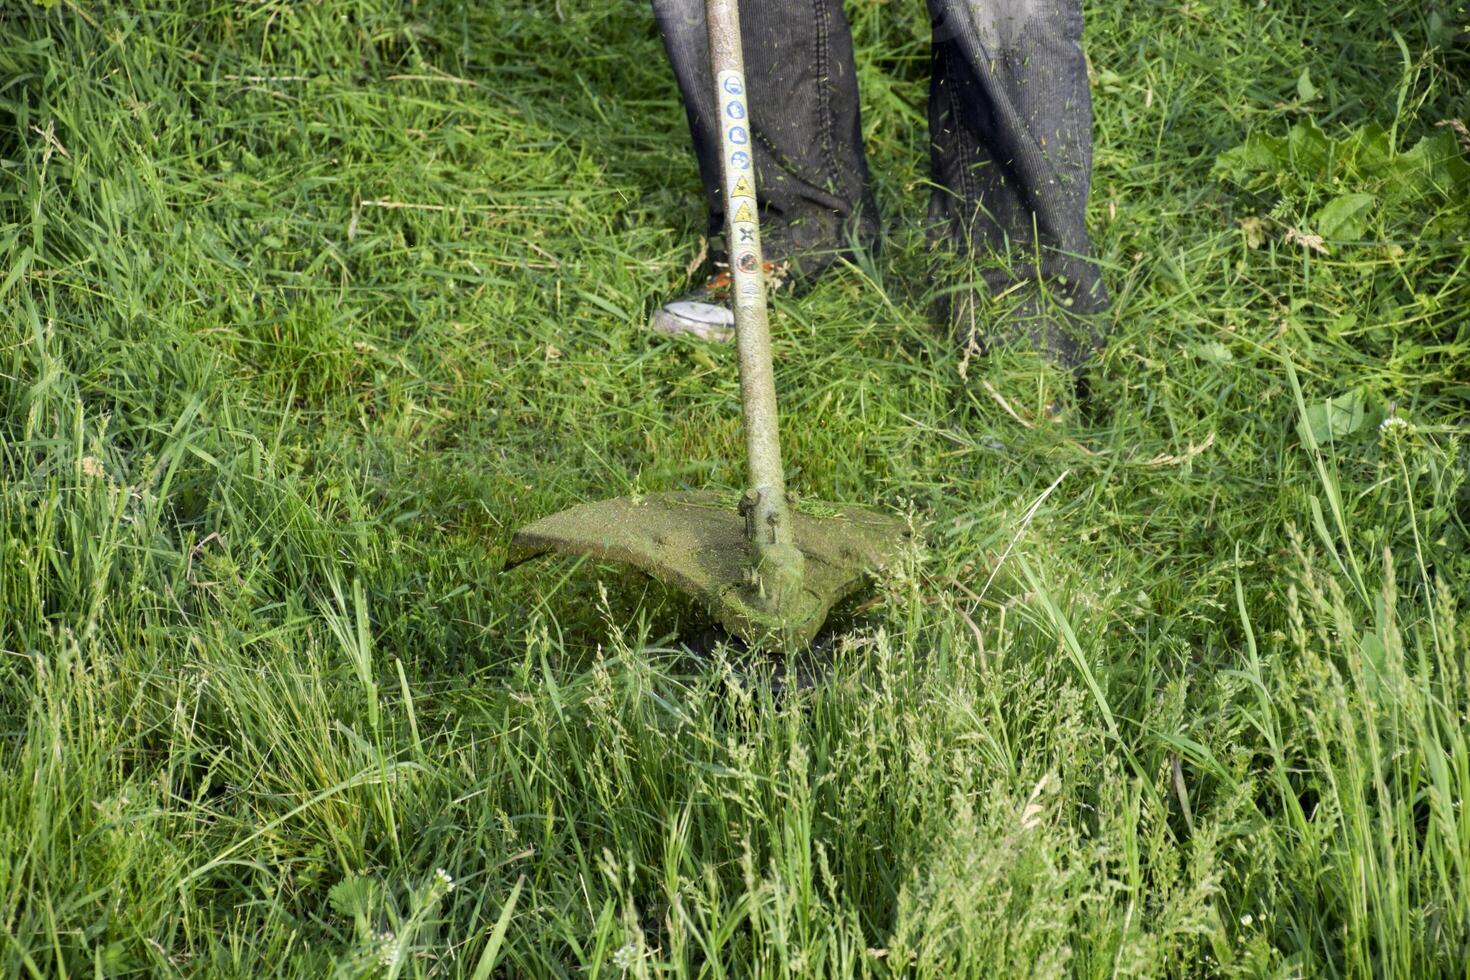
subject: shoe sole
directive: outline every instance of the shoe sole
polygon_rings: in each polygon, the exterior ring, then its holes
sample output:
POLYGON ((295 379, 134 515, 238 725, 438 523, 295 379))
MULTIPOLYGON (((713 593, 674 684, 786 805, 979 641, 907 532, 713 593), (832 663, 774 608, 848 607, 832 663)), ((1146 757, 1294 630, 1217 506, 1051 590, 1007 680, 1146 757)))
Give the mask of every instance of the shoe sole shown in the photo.
POLYGON ((686 301, 666 305, 656 310, 649 325, 655 332, 670 336, 690 335, 710 342, 727 343, 733 339, 735 334, 733 323, 723 323, 715 321, 714 316, 718 314, 731 315, 721 307, 708 304, 686 301))

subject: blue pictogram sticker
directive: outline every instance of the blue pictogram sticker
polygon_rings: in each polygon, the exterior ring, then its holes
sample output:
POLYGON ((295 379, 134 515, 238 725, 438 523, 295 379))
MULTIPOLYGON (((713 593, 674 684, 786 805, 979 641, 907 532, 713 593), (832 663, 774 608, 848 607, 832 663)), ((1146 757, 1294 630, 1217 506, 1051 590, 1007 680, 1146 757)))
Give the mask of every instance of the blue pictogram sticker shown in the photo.
POLYGON ((726 114, 731 118, 737 120, 741 120, 745 118, 746 114, 746 109, 743 103, 737 100, 731 100, 726 107, 726 114))
POLYGON ((738 77, 729 77, 723 82, 723 87, 726 92, 732 95, 742 95, 744 92, 743 85, 738 77))
POLYGON ((735 145, 746 145, 749 141, 747 132, 743 127, 737 126, 731 126, 727 134, 729 141, 735 145))
POLYGON ((750 155, 744 151, 736 151, 730 155, 730 164, 739 170, 749 170, 751 165, 750 155))

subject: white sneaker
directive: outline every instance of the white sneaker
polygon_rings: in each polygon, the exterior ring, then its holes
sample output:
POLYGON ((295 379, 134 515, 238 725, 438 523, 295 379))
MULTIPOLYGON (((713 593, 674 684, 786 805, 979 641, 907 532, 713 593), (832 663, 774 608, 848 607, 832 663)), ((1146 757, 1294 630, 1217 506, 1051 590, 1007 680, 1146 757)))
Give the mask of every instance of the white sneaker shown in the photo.
MULTIPOLYGON (((697 288, 660 306, 651 317, 650 326, 654 331, 667 335, 692 335, 708 341, 723 343, 733 341, 735 334, 735 323, 730 301, 732 278, 727 268, 720 267, 697 288)), ((767 261, 762 264, 766 281, 771 290, 780 289, 786 282, 787 267, 785 263, 767 261)))
POLYGON ((655 311, 651 320, 651 326, 654 331, 669 335, 693 335, 705 340, 724 343, 732 340, 734 336, 734 314, 727 306, 696 299, 682 298, 665 304, 655 311))

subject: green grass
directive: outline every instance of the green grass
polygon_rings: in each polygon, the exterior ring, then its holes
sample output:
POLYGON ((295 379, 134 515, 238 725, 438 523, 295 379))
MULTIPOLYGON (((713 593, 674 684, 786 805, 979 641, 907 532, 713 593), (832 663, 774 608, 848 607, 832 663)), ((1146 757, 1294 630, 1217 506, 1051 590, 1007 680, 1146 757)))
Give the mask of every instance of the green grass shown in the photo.
POLYGON ((1053 424, 1035 422, 1056 383, 1026 357, 963 360, 927 326, 923 216, 925 21, 921 3, 853 2, 867 134, 890 246, 777 310, 774 331, 793 485, 804 495, 913 512, 927 543, 855 619, 822 684, 776 703, 732 650, 692 667, 674 637, 697 625, 687 604, 619 571, 557 562, 498 574, 511 528, 568 504, 635 490, 740 486, 738 386, 728 350, 652 339, 640 325, 653 299, 682 284, 702 222, 682 114, 644 4, 532 0, 63 2, 0 9, 0 970, 4 975, 383 976, 1463 976, 1470 949, 1470 615, 1460 607, 1470 564, 1464 435, 1470 410, 1470 182, 1451 125, 1470 114, 1461 3, 1196 0, 1089 4, 1088 46, 1098 110, 1094 229, 1116 305, 1089 401, 1053 424))

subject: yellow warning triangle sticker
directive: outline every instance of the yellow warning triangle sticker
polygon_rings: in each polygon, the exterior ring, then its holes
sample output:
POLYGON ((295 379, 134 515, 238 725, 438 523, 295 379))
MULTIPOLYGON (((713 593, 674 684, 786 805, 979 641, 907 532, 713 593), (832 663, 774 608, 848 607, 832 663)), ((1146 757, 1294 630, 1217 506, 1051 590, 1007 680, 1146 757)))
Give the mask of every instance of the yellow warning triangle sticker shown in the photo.
POLYGON ((740 206, 735 215, 733 220, 736 222, 751 222, 754 220, 753 213, 748 203, 740 206))
POLYGON ((737 196, 754 197, 754 192, 747 178, 741 175, 738 179, 731 196, 737 196))

